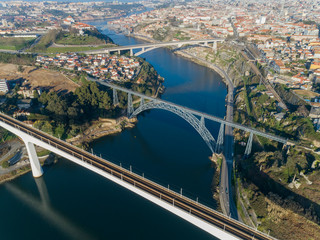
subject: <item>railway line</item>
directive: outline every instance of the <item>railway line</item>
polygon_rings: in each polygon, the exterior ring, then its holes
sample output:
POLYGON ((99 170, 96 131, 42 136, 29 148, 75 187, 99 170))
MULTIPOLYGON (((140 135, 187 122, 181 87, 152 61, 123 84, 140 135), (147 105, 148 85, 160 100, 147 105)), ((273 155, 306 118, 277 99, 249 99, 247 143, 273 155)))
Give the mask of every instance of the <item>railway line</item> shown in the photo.
POLYGON ((81 149, 49 135, 25 124, 2 113, 0 113, 0 120, 9 125, 18 129, 23 132, 73 156, 122 180, 145 192, 154 196, 186 212, 231 234, 241 239, 252 240, 252 239, 267 240, 275 239, 267 235, 241 223, 226 216, 197 202, 171 190, 155 183, 145 178, 130 171, 81 149))

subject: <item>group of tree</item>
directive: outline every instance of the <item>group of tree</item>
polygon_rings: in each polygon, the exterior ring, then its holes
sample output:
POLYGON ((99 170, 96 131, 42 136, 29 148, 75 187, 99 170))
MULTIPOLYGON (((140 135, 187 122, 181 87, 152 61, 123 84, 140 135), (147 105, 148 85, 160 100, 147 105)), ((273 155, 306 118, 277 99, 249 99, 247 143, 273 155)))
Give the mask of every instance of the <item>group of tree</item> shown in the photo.
POLYGON ((30 54, 16 54, 6 53, 2 52, 4 53, 0 53, 0 62, 5 63, 9 63, 23 65, 31 65, 35 62, 35 58, 34 55, 30 54))
POLYGON ((43 114, 47 114, 49 118, 59 123, 68 125, 77 124, 81 124, 85 122, 88 122, 101 116, 106 112, 110 110, 111 104, 111 100, 107 91, 102 90, 95 82, 88 82, 79 87, 73 94, 72 92, 60 95, 55 92, 46 92, 42 93, 38 100, 45 107, 41 110, 43 114))
POLYGON ((35 121, 35 127, 58 137, 65 137, 73 131, 89 123, 93 120, 113 114, 114 109, 111 106, 111 99, 108 92, 101 86, 99 86, 94 82, 87 82, 73 92, 58 95, 56 92, 43 92, 40 97, 35 94, 33 102, 33 108, 38 110, 33 111, 36 113, 29 115, 29 120, 35 121))

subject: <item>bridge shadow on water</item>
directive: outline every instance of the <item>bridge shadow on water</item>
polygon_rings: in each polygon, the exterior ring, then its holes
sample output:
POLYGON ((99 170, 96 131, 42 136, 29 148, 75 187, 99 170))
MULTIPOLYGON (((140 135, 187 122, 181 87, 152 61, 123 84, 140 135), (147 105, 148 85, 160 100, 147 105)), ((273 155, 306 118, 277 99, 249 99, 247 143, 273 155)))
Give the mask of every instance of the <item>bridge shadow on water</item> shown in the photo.
POLYGON ((52 207, 49 196, 45 181, 42 177, 34 179, 40 196, 40 200, 32 194, 26 192, 19 187, 15 184, 9 182, 5 184, 5 188, 13 195, 22 202, 35 212, 39 214, 42 218, 52 225, 71 239, 79 239, 94 240, 96 239, 76 225, 52 207))

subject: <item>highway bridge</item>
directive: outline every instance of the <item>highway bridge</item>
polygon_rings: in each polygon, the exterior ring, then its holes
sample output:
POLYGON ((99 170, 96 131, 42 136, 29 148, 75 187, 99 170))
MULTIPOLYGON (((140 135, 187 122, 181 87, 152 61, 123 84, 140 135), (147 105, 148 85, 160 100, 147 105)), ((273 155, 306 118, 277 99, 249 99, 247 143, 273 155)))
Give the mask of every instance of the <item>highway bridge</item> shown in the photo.
POLYGON ((255 239, 268 240, 275 239, 267 235, 226 216, 193 200, 149 180, 126 169, 85 151, 36 129, 8 116, 4 113, 0 113, 0 126, 6 129, 21 138, 25 144, 28 152, 32 173, 34 177, 40 177, 43 173, 35 149, 35 144, 80 165, 126 188, 175 214, 220 239, 255 239))
POLYGON ((253 135, 257 135, 285 144, 292 143, 289 140, 272 134, 260 131, 256 129, 236 123, 227 119, 226 120, 209 114, 205 113, 189 108, 171 102, 156 98, 147 96, 143 94, 127 89, 111 83, 107 81, 100 81, 96 79, 92 78, 88 78, 89 80, 98 82, 100 84, 108 87, 113 89, 113 104, 117 106, 118 102, 117 91, 127 92, 128 96, 128 107, 127 112, 129 118, 136 117, 140 113, 146 110, 155 109, 161 109, 169 111, 174 113, 181 117, 191 124, 194 128, 201 136, 208 146, 212 153, 217 152, 223 144, 224 127, 226 126, 239 129, 250 133, 250 135, 245 154, 248 155, 251 153, 252 139, 253 135), (218 140, 217 142, 205 126, 205 120, 209 120, 214 121, 220 123, 220 129, 219 133, 218 140), (140 97, 140 106, 134 110, 134 108, 132 100, 132 96, 140 97))
POLYGON ((225 40, 223 39, 217 38, 215 39, 205 39, 197 40, 175 41, 168 42, 152 43, 147 43, 134 45, 122 46, 113 47, 95 50, 81 51, 80 51, 76 53, 87 54, 100 54, 105 53, 118 52, 119 54, 124 50, 128 50, 130 51, 130 55, 133 56, 133 55, 138 56, 144 53, 161 47, 176 46, 179 48, 183 46, 183 45, 190 44, 192 45, 197 44, 202 44, 205 46, 210 46, 207 44, 212 43, 212 47, 215 51, 217 48, 217 42, 222 42, 225 40), (141 49, 140 51, 134 54, 133 51, 135 49, 141 49))
MULTIPOLYGON (((73 53, 84 54, 108 54, 114 52, 118 52, 118 54, 121 54, 121 51, 130 51, 130 55, 133 56, 133 55, 138 56, 144 53, 158 48, 171 46, 175 46, 179 48, 183 46, 188 44, 190 45, 201 44, 204 46, 208 47, 212 42, 212 47, 216 52, 217 46, 217 42, 222 42, 225 40, 223 39, 217 38, 215 39, 203 39, 197 40, 175 41, 168 42, 152 43, 147 43, 134 45, 122 46, 111 47, 93 50, 81 51, 75 52, 73 53), (135 49, 141 49, 140 51, 134 54, 133 51, 135 49)), ((2 52, 14 54, 38 54, 45 55, 49 53, 33 52, 29 52, 21 50, 6 50, 2 49, 0 52, 2 52)))

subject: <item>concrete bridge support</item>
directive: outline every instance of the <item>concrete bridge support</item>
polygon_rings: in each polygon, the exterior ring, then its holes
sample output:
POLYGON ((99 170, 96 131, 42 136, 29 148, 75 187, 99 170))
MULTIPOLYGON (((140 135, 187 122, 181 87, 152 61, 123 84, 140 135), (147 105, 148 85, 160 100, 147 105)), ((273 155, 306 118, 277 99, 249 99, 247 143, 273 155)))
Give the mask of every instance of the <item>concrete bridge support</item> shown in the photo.
POLYGON ((121 55, 121 50, 118 50, 118 54, 121 55))
POLYGON ((117 96, 117 91, 114 87, 113 89, 113 105, 115 106, 119 104, 118 95, 117 96))
POLYGON ((128 93, 128 97, 127 110, 127 115, 129 119, 134 111, 133 103, 132 101, 132 97, 131 93, 128 93))
POLYGON ((244 155, 245 158, 249 156, 251 152, 252 148, 253 134, 251 131, 250 134, 246 147, 244 155))
POLYGON ((131 47, 130 52, 130 56, 133 56, 134 55, 133 50, 131 47))
POLYGON ((218 139, 217 140, 215 152, 218 153, 220 152, 224 142, 224 132, 225 124, 223 123, 221 123, 219 131, 218 139))
POLYGON ((43 174, 43 170, 41 166, 36 152, 35 147, 33 143, 28 141, 27 139, 23 139, 24 143, 25 143, 29 159, 32 171, 33 177, 37 178, 42 176, 43 174))
POLYGON ((216 54, 217 52, 217 41, 214 41, 213 44, 213 49, 216 54))

